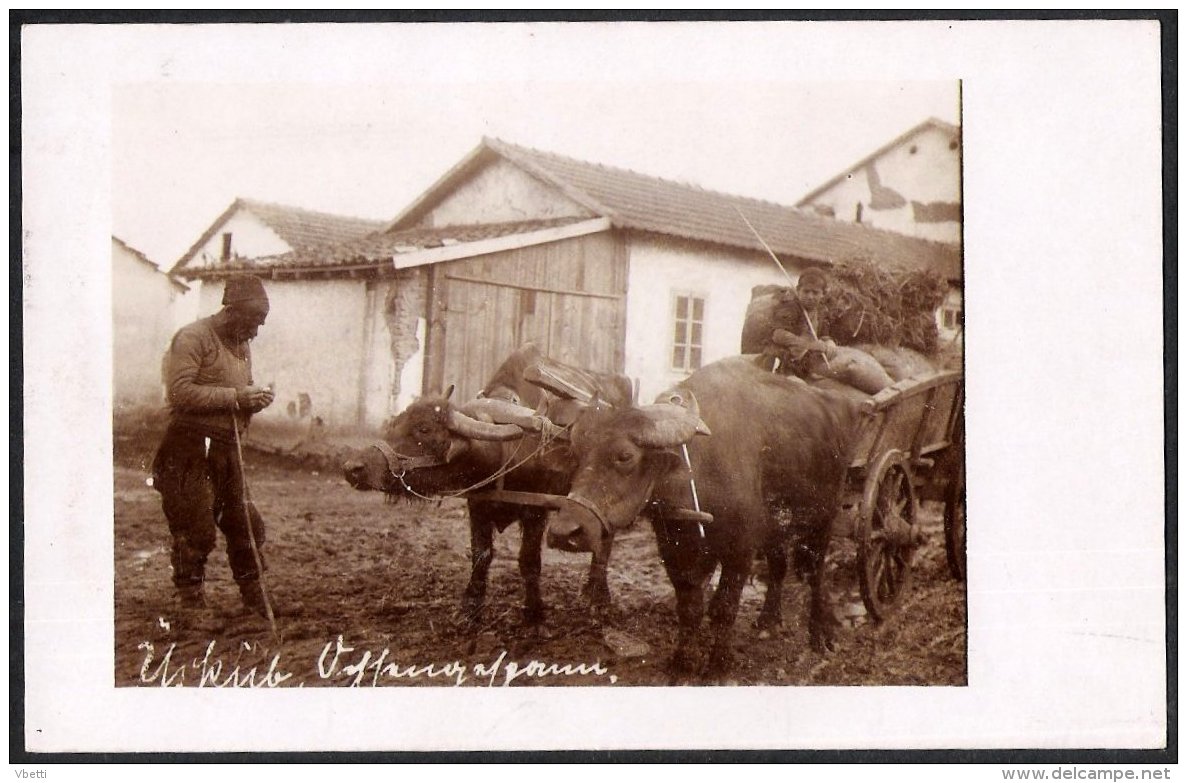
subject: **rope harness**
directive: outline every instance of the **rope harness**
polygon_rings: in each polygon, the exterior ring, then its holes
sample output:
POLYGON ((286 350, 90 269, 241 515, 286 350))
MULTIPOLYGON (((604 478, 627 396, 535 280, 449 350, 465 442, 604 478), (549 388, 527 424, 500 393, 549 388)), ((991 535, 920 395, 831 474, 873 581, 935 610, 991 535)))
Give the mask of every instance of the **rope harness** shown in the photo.
POLYGON ((412 488, 405 477, 409 470, 446 466, 449 462, 446 458, 431 455, 413 456, 401 454, 384 441, 376 441, 370 446, 380 452, 384 459, 390 477, 398 481, 406 492, 418 498, 426 500, 441 500, 459 497, 497 481, 535 458, 551 451, 555 440, 559 439, 568 431, 568 427, 557 427, 553 429, 545 428, 541 433, 539 445, 517 462, 516 459, 524 445, 524 438, 519 438, 515 448, 499 468, 491 475, 459 490, 432 495, 425 495, 412 488))

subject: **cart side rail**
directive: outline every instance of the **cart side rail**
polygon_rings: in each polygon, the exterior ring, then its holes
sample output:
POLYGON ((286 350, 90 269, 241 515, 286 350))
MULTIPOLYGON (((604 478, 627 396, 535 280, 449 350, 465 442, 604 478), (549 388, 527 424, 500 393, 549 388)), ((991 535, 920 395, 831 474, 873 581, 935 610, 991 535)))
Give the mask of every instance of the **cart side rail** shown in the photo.
POLYGON ((963 374, 953 369, 922 378, 903 380, 874 395, 867 404, 860 422, 851 468, 861 468, 872 463, 881 454, 891 449, 898 449, 915 459, 943 448, 949 444, 963 398, 963 374))

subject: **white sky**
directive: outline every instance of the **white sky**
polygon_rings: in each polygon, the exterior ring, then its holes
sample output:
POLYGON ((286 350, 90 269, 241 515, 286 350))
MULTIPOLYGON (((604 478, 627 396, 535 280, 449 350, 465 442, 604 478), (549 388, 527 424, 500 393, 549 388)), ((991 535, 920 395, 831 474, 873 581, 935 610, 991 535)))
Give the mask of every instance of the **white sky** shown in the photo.
MULTIPOLYGON (((871 81, 800 80, 787 73, 741 73, 737 79, 707 67, 680 69, 641 64, 636 79, 598 70, 596 62, 622 55, 622 39, 604 40, 575 28, 485 26, 466 47, 490 52, 472 70, 453 62, 378 80, 371 68, 347 69, 331 83, 294 76, 264 83, 156 79, 112 86, 112 232, 168 269, 235 198, 242 196, 357 217, 390 219, 489 135, 518 144, 731 193, 791 204, 821 183, 929 116, 959 124, 958 82, 954 79, 871 81), (523 77, 524 71, 549 73, 550 52, 566 54, 555 81, 523 77), (523 42, 541 37, 554 41, 535 55, 523 42)), ((638 50, 666 51, 665 59, 677 56, 690 27, 639 30, 638 50)), ((388 46, 416 49, 435 47, 440 28, 388 30, 388 46)), ((727 50, 742 53, 752 41, 771 46, 770 28, 739 32, 727 50)))

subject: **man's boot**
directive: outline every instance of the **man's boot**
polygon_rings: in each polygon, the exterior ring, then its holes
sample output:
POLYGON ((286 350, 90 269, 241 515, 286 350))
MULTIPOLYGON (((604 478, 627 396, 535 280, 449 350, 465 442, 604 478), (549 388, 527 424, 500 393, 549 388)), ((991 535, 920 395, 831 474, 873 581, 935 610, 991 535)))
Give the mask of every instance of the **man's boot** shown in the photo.
POLYGON ((186 585, 177 585, 177 603, 179 608, 183 610, 202 610, 209 607, 206 601, 203 583, 186 585))
POLYGON ((223 626, 206 600, 203 583, 188 585, 178 585, 176 591, 177 619, 182 627, 193 631, 208 632, 219 632, 223 626))
POLYGON ((268 615, 267 606, 271 606, 274 618, 278 613, 271 596, 266 597, 260 582, 256 580, 247 580, 238 583, 244 608, 266 619, 268 615))

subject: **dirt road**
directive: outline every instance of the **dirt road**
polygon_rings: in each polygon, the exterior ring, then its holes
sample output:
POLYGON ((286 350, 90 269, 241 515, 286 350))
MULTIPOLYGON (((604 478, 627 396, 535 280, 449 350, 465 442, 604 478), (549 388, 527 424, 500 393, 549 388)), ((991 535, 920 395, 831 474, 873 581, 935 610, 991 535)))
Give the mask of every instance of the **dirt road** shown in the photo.
MULTIPOLYGON (((117 440, 115 477, 115 682, 121 686, 340 686, 677 685, 665 666, 677 636, 673 592, 658 557, 650 529, 641 524, 617 538, 608 576, 615 604, 606 629, 595 629, 579 597, 589 558, 545 549, 542 585, 549 612, 543 629, 529 632, 520 621, 522 589, 517 571, 518 525, 497 537, 483 628, 475 638, 462 633, 454 615, 469 573, 468 530, 463 501, 391 505, 380 494, 355 492, 332 470, 317 471, 249 451, 249 482, 268 523, 268 587, 289 614, 279 619, 280 639, 273 639, 266 621, 242 613, 221 540, 208 565, 208 595, 215 607, 214 621, 194 628, 179 619, 172 608, 168 534, 157 493, 146 483, 153 442, 117 440)), ((896 618, 876 624, 862 614, 852 576, 852 545, 842 541, 835 547, 837 567, 833 579, 837 610, 845 628, 835 653, 821 657, 806 645, 806 586, 789 577, 784 599, 785 629, 764 640, 753 627, 764 585, 756 578, 745 589, 735 637, 738 665, 729 685, 963 685, 967 681, 965 587, 947 575, 937 508, 924 508, 929 539, 918 554, 915 585, 896 618)))

